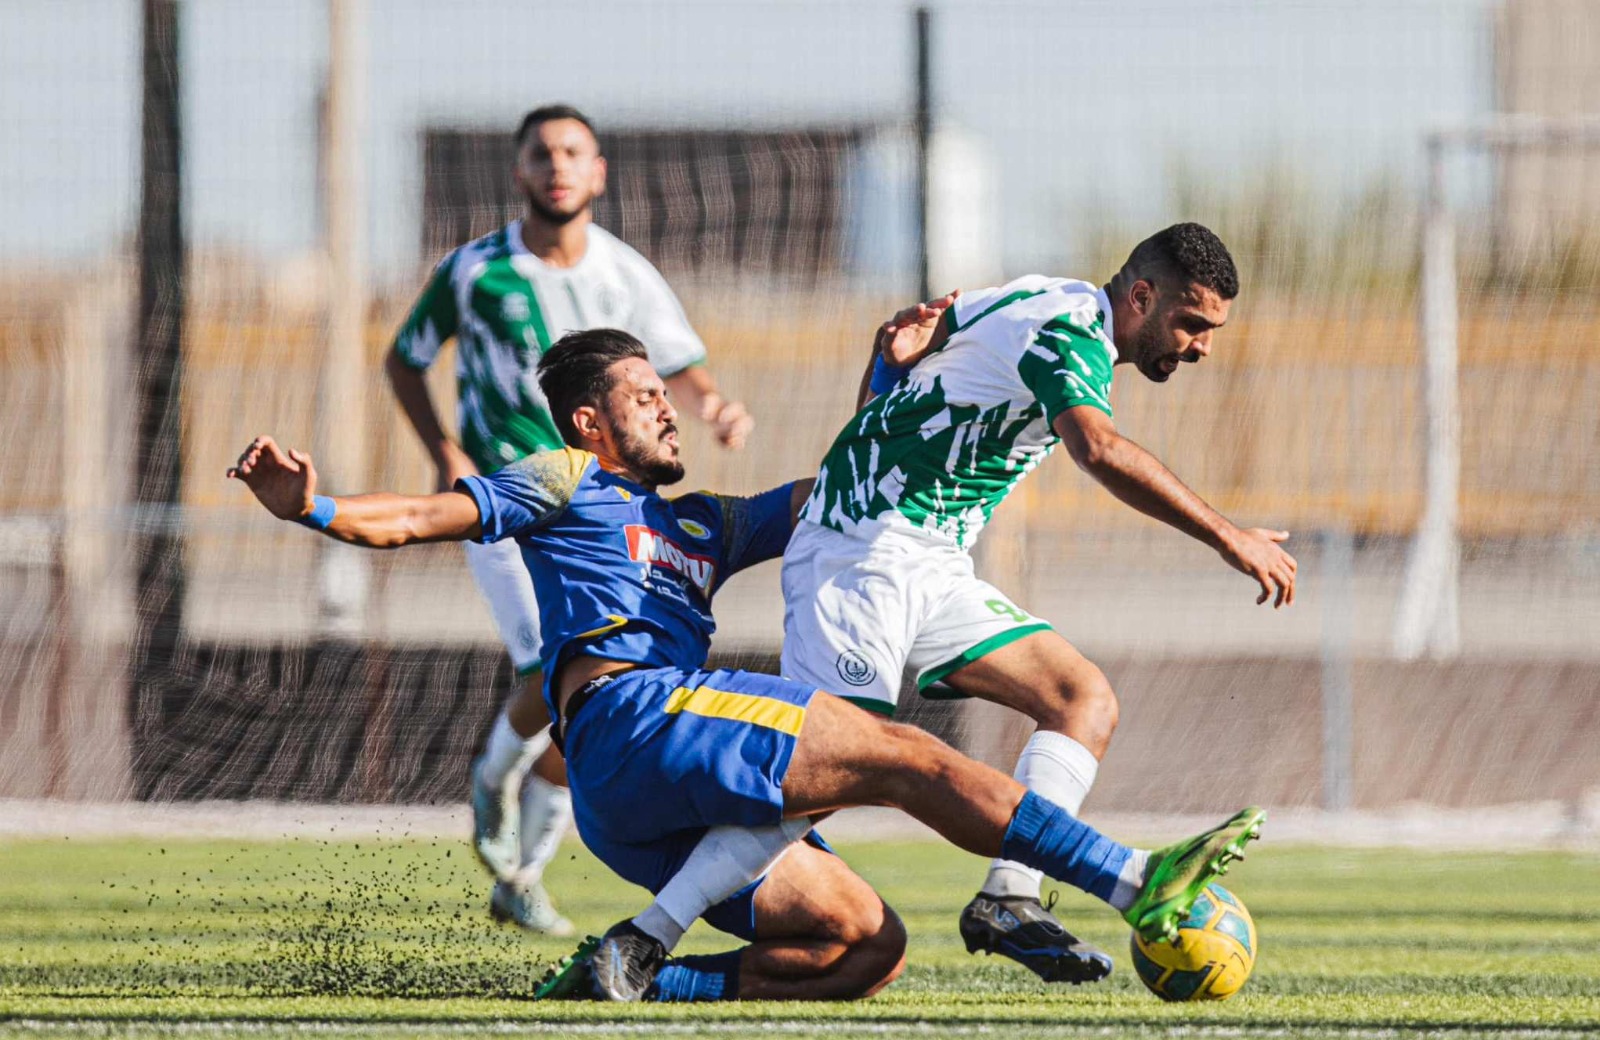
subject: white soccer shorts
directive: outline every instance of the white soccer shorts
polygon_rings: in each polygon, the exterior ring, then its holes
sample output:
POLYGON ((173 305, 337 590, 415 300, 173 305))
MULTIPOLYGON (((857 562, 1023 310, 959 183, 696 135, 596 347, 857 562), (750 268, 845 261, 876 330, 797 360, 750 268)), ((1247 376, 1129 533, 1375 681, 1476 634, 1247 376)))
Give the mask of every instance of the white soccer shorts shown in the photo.
POLYGON ((905 669, 911 667, 923 696, 938 697, 949 688, 933 686, 950 673, 1021 637, 1050 628, 1048 623, 1015 605, 1005 594, 976 576, 970 555, 954 545, 934 541, 919 533, 885 526, 869 538, 839 532, 808 521, 800 521, 783 557, 782 583, 786 610, 781 673, 885 714, 894 714, 905 669))
POLYGON ((540 664, 541 639, 540 616, 531 576, 516 541, 508 539, 486 545, 472 542, 463 543, 471 572, 490 610, 501 638, 519 675, 525 675, 537 669, 540 664))

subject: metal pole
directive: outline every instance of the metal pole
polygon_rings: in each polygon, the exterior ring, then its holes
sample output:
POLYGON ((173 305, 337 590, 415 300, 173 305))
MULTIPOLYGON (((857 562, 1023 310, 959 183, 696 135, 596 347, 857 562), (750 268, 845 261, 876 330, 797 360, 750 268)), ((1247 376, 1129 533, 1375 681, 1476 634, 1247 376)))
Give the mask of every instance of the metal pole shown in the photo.
POLYGON ((1458 313, 1455 230, 1445 190, 1443 139, 1435 138, 1429 141, 1429 172, 1424 231, 1420 321, 1422 330, 1424 399, 1426 416, 1425 498, 1423 513, 1406 571, 1396 623, 1394 652, 1404 660, 1426 656, 1445 660, 1459 653, 1459 538, 1460 432, 1458 358, 1458 313))
MULTIPOLYGON (((138 510, 173 513, 181 502, 181 398, 186 249, 183 231, 180 10, 177 0, 144 0, 142 30, 141 198, 139 216, 137 341, 134 378, 137 396, 133 497, 138 510)), ((136 573, 136 627, 132 652, 134 733, 138 732, 146 704, 158 707, 181 635, 185 581, 182 531, 162 523, 138 541, 136 573)), ((135 778, 136 789, 147 785, 135 778)))
POLYGON ((1350 809, 1353 803, 1353 683, 1354 557, 1353 540, 1349 531, 1339 527, 1324 532, 1321 583, 1322 610, 1321 625, 1321 684, 1323 719, 1322 792, 1323 808, 1333 813, 1350 809))
MULTIPOLYGON (((328 336, 319 381, 314 442, 320 477, 328 487, 348 492, 360 490, 367 480, 366 390, 370 371, 365 345, 365 316, 367 301, 365 171, 363 161, 366 107, 365 0, 328 0, 329 61, 324 154, 326 241, 329 269, 328 336)), ((328 543, 322 546, 319 592, 320 636, 359 636, 364 627, 369 579, 366 557, 358 551, 328 543)))
POLYGON ((931 11, 924 6, 914 10, 915 28, 915 86, 916 90, 914 120, 917 204, 916 265, 918 298, 924 300, 931 298, 929 251, 929 214, 930 147, 932 132, 932 99, 930 39, 931 11))

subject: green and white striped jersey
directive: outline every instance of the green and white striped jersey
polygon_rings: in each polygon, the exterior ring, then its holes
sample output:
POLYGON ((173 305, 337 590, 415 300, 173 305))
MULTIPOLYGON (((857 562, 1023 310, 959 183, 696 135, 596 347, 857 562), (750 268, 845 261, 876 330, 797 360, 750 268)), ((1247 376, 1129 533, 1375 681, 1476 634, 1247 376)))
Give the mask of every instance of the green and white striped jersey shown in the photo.
POLYGON ((453 251, 439 263, 395 339, 393 348, 407 364, 420 370, 432 365, 446 339, 457 338, 458 418, 463 447, 483 473, 492 472, 531 453, 564 446, 536 380, 537 359, 557 338, 568 332, 601 327, 620 328, 638 337, 647 347, 652 365, 664 378, 705 360, 705 348, 664 279, 647 260, 607 231, 591 224, 584 258, 568 269, 550 266, 527 250, 523 242, 521 221, 516 221, 453 251))
POLYGON ((1110 414, 1109 393, 1117 353, 1111 335, 1111 309, 1105 292, 1086 282, 1033 275, 996 287, 963 294, 945 316, 950 335, 942 349, 921 361, 897 388, 873 400, 848 423, 825 456, 817 484, 802 513, 804 519, 846 533, 871 530, 875 524, 910 528, 969 549, 1001 500, 1060 443, 1050 426, 1057 415, 1072 407, 1090 406, 1110 414))

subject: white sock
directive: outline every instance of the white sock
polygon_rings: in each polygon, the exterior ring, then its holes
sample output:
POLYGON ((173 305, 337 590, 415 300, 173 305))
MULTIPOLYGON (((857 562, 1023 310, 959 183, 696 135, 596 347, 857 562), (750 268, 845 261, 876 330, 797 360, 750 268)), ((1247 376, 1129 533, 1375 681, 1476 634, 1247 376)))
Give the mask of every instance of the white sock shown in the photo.
POLYGON ((503 790, 511 783, 519 783, 533 762, 551 743, 548 726, 532 737, 524 738, 512 728, 506 712, 502 711, 496 720, 477 765, 479 781, 496 790, 503 790))
POLYGON ((679 924, 657 903, 652 903, 646 910, 632 919, 632 923, 642 931, 660 941, 668 952, 673 949, 686 931, 685 926, 679 924))
MULTIPOLYGON (((1063 733, 1041 730, 1034 733, 1019 756, 1014 777, 1027 788, 1076 817, 1096 777, 1099 762, 1086 746, 1063 733)), ((1014 861, 997 859, 992 864, 981 890, 985 895, 1039 898, 1043 873, 1014 861)))
POLYGON ((778 825, 754 828, 721 826, 709 829, 671 880, 661 889, 651 907, 633 919, 633 924, 662 942, 669 953, 692 923, 710 908, 766 874, 790 848, 812 828, 810 819, 797 818, 778 825))
POLYGON ((515 876, 519 881, 535 882, 541 879, 546 867, 554 857, 574 815, 569 788, 550 783, 537 775, 529 775, 526 780, 521 796, 521 812, 519 828, 521 864, 515 876))
POLYGON ((1134 849, 1130 858, 1121 871, 1116 886, 1107 901, 1113 908, 1122 911, 1130 907, 1143 883, 1150 855, 1148 850, 1134 849))

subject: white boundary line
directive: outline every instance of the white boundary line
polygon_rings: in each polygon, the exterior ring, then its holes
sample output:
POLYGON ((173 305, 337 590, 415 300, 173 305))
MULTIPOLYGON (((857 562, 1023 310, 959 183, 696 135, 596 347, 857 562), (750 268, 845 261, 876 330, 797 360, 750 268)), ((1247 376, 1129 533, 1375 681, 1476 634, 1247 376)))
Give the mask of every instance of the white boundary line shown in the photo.
MULTIPOLYGON (((362 838, 469 839, 470 815, 465 806, 329 805, 266 802, 104 803, 0 799, 0 839, 105 839, 128 838, 264 840, 291 839, 337 841, 362 838)), ((1553 801, 1468 809, 1408 805, 1386 810, 1331 813, 1303 808, 1271 810, 1265 836, 1275 844, 1376 848, 1389 847, 1442 851, 1560 849, 1600 852, 1600 792, 1590 792, 1583 800, 1567 803, 1553 801)), ((893 810, 858 809, 839 813, 819 828, 825 836, 840 842, 938 840, 931 830, 893 810)), ((1102 814, 1089 811, 1085 819, 1108 834, 1130 841, 1165 841, 1212 825, 1224 814, 1102 814)))

